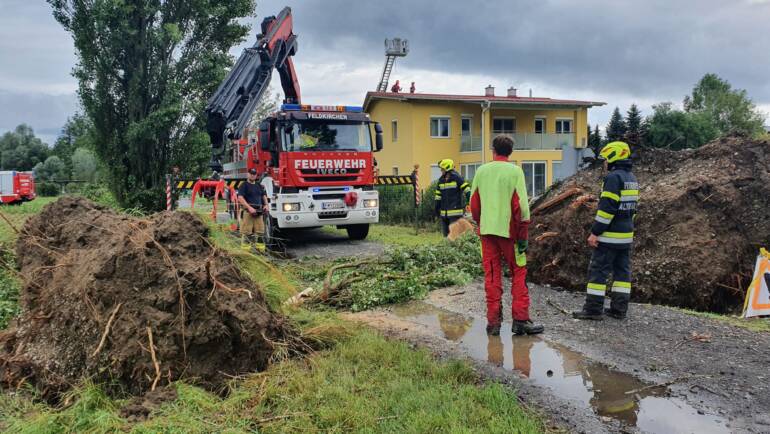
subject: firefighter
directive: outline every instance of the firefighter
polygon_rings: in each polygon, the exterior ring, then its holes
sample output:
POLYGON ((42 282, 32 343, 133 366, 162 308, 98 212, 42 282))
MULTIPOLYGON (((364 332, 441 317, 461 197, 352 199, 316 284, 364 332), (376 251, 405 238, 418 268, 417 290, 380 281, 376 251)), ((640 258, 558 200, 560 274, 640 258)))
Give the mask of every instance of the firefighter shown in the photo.
POLYGON ((526 252, 528 245, 529 207, 524 175, 520 167, 508 162, 514 144, 512 138, 500 135, 493 140, 493 153, 494 161, 483 165, 477 170, 473 179, 471 203, 471 209, 474 220, 479 223, 479 233, 481 238, 487 310, 487 333, 494 336, 499 334, 502 320, 502 259, 507 263, 512 277, 512 301, 513 333, 517 335, 542 333, 544 329, 542 325, 535 325, 531 320, 529 314, 530 300, 526 283, 526 252))
POLYGON ((589 267, 586 299, 582 310, 573 312, 573 317, 578 319, 603 320, 603 313, 620 320, 626 317, 631 291, 631 251, 634 229, 634 217, 636 213, 639 190, 637 179, 631 171, 630 148, 626 142, 616 141, 607 144, 600 152, 599 158, 604 160, 605 170, 609 171, 604 180, 598 208, 587 243, 594 249, 589 267), (611 272, 613 277, 610 309, 604 309, 604 300, 607 289, 607 278, 611 272))
POLYGON ((268 200, 264 189, 261 184, 257 182, 257 171, 254 167, 248 170, 247 181, 242 183, 238 190, 238 200, 243 209, 241 221, 241 248, 245 250, 250 250, 253 244, 260 251, 264 250, 264 234, 265 228, 263 218, 263 214, 268 212, 268 200))
POLYGON ((444 159, 437 162, 442 174, 438 182, 437 188, 435 192, 435 209, 436 215, 440 217, 441 221, 442 234, 445 238, 449 233, 449 226, 463 216, 464 212, 464 197, 470 195, 470 184, 464 180, 462 176, 454 170, 454 162, 450 159, 444 159))
POLYGON ((415 82, 411 82, 410 91, 410 93, 414 94, 416 90, 415 82))
POLYGON ((392 87, 391 86, 391 91, 395 93, 399 93, 401 90, 400 82, 401 81, 397 80, 396 81, 392 87))

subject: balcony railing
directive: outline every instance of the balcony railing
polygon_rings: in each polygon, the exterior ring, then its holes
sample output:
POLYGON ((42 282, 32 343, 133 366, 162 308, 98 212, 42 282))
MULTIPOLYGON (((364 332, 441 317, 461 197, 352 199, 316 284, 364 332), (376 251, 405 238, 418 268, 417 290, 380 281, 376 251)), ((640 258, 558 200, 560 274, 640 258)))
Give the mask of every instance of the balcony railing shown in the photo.
MULTIPOLYGON (((499 135, 505 135, 514 139, 514 150, 542 150, 561 149, 565 147, 574 147, 576 138, 574 133, 555 134, 551 133, 506 133, 493 131, 489 140, 490 140, 490 145, 493 138, 499 135)), ((480 136, 461 135, 461 152, 480 152, 482 148, 482 141, 480 136)))
POLYGON ((492 137, 502 134, 506 135, 514 139, 514 150, 537 150, 560 149, 564 147, 575 147, 575 133, 569 133, 558 134, 548 133, 505 133, 493 132, 492 137))
POLYGON ((480 136, 461 135, 461 152, 480 152, 482 148, 482 141, 480 136))

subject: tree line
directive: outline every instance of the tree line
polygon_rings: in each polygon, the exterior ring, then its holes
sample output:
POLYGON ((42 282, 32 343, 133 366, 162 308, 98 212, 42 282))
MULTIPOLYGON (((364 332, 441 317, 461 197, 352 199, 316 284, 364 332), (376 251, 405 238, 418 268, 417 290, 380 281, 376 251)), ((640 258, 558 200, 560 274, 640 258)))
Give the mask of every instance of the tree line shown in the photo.
POLYGON ((748 96, 745 90, 733 88, 729 82, 714 74, 708 73, 694 87, 691 94, 684 97, 681 110, 669 102, 663 102, 652 106, 652 113, 644 118, 637 105, 632 103, 624 117, 618 107, 615 108, 602 136, 598 124, 588 130, 589 146, 596 152, 606 143, 618 140, 626 141, 632 146, 663 148, 676 150, 699 147, 719 137, 730 135, 757 137, 765 133, 765 118, 748 96))

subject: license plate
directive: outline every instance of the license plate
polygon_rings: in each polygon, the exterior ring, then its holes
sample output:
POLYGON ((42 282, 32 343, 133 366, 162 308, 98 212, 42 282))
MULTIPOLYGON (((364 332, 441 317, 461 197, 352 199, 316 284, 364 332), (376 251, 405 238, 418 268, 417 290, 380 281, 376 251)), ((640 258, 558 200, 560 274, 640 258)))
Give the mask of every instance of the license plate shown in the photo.
POLYGON ((333 209, 342 209, 344 206, 343 202, 339 201, 336 201, 332 202, 323 202, 322 205, 322 209, 326 210, 333 209))

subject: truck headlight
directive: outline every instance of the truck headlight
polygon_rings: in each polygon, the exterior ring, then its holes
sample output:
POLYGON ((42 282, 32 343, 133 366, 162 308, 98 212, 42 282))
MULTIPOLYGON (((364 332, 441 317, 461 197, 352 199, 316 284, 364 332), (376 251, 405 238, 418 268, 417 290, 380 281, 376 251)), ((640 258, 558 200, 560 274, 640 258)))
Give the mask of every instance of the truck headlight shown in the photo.
POLYGON ((376 199, 365 199, 363 202, 364 209, 365 208, 376 208, 378 205, 378 200, 376 199))
POLYGON ((282 208, 283 212, 290 212, 299 211, 300 209, 300 203, 283 203, 282 208))

